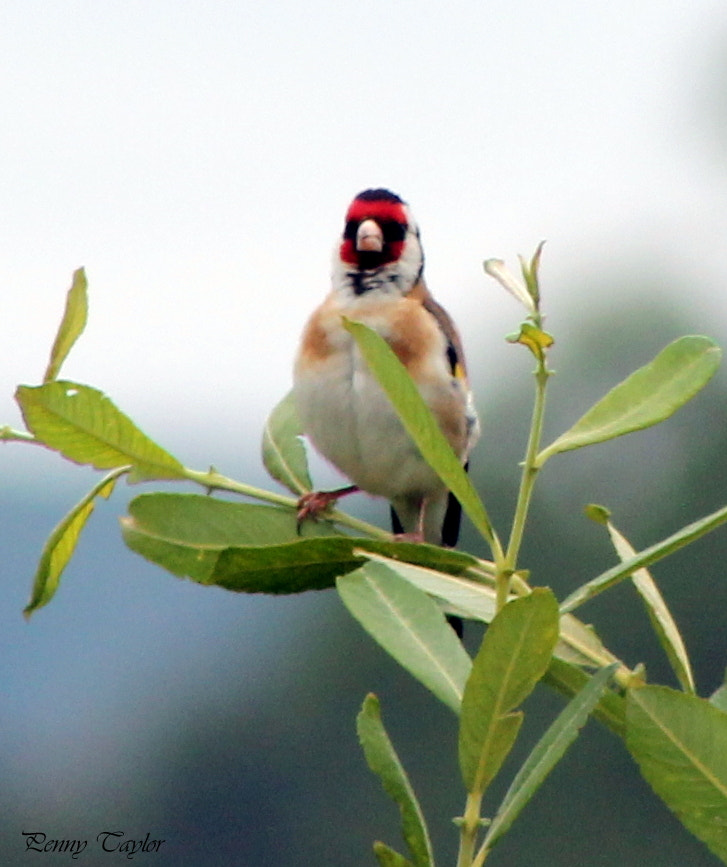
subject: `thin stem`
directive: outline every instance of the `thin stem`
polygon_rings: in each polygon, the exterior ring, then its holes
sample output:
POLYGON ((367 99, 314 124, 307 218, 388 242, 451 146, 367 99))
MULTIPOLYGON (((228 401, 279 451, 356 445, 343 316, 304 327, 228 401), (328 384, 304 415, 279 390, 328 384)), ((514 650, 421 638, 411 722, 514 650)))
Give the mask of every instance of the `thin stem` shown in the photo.
MULTIPOLYGON (((198 471, 184 467, 184 477, 210 490, 224 490, 294 510, 296 510, 298 502, 297 498, 279 494, 231 479, 213 470, 206 472, 198 471)), ((331 510, 325 513, 326 520, 347 527, 356 532, 369 536, 387 541, 392 541, 392 534, 378 527, 336 510, 331 510)))
POLYGON ((507 569, 500 569, 496 576, 496 592, 495 609, 496 613, 502 610, 508 600, 510 590, 511 572, 507 569))
POLYGON ((505 553, 496 531, 491 526, 491 538, 486 539, 491 549, 493 559, 495 563, 504 569, 506 560, 505 553))
POLYGON ((476 856, 472 862, 472 867, 482 867, 487 857, 490 853, 492 851, 489 846, 484 842, 482 846, 476 856))
POLYGON ((462 820, 460 839, 460 845, 457 863, 457 867, 472 867, 478 832, 481 825, 480 814, 482 793, 468 793, 464 816, 462 820))
POLYGON ((13 429, 9 426, 0 427, 0 441, 8 442, 13 441, 35 443, 40 445, 44 445, 30 433, 13 429))
POLYGON ((290 497, 269 491, 231 479, 213 470, 203 472, 184 467, 184 474, 186 478, 210 490, 224 490, 286 507, 295 508, 298 501, 290 497))
POLYGON ((536 385, 535 399, 530 431, 522 473, 516 509, 506 555, 507 567, 513 572, 517 567, 517 559, 519 554, 535 481, 539 468, 536 461, 542 434, 545 404, 545 394, 549 374, 543 357, 538 362, 538 367, 535 373, 536 385))
MULTIPOLYGON (((543 428, 546 388, 549 375, 545 361, 545 354, 541 351, 535 373, 536 389, 531 424, 521 478, 513 524, 504 561, 499 560, 496 578, 496 612, 500 611, 507 602, 516 572, 518 557, 521 545, 535 481, 539 468, 536 461, 543 428)), ((460 856, 457 867, 482 867, 491 850, 484 841, 475 856, 476 832, 480 822, 480 810, 481 796, 469 794, 461 837, 460 856)), ((527 584, 518 575, 517 588, 520 593, 525 591, 527 584)))

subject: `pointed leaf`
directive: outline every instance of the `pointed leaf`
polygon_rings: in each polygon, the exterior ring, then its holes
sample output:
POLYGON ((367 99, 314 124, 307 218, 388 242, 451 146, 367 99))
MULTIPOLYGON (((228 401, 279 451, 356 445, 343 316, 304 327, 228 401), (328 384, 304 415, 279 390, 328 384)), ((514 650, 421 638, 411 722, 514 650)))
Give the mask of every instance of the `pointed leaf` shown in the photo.
POLYGON ((374 852, 380 867, 413 867, 412 862, 382 842, 378 841, 373 846, 374 852))
POLYGON ((436 569, 392 559, 378 553, 362 550, 361 554, 374 562, 384 564, 408 582, 445 603, 448 613, 456 614, 466 618, 476 619, 489 624, 494 617, 496 608, 496 594, 493 586, 481 583, 463 575, 447 574, 436 569))
POLYGON ((479 561, 470 555, 430 545, 400 542, 383 542, 339 535, 327 522, 307 522, 298 530, 294 511, 267 505, 233 502, 196 494, 155 493, 136 497, 129 506, 129 515, 121 520, 124 540, 131 549, 173 573, 206 584, 214 584, 239 592, 291 593, 332 587, 337 576, 360 567, 365 560, 356 550, 369 550, 395 557, 403 557, 448 571, 460 573, 479 561))
MULTIPOLYGON (((655 632, 668 658, 677 679, 685 691, 695 693, 695 686, 690 661, 679 630, 663 597, 651 574, 643 567, 632 574, 632 580, 646 607, 647 612, 655 632)), ((625 537, 620 532, 607 517, 605 523, 615 549, 621 560, 626 561, 636 556, 636 552, 625 537)))
POLYGON ((715 512, 686 526, 667 538, 643 550, 632 557, 615 566, 573 591, 561 604, 561 611, 565 612, 573 610, 595 596, 627 578, 640 568, 649 566, 724 524, 727 520, 727 507, 723 507, 715 512))
POLYGON ((95 506, 96 498, 100 496, 106 499, 111 495, 117 479, 122 474, 128 471, 128 467, 121 467, 110 473, 96 485, 92 489, 80 502, 76 504, 54 529, 45 544, 41 556, 36 572, 30 600, 23 613, 27 618, 37 609, 47 604, 53 597, 58 588, 61 576, 72 556, 81 533, 95 506))
POLYGON ((429 545, 399 542, 380 542, 368 539, 339 536, 327 538, 310 538, 287 544, 262 548, 232 548, 222 552, 210 580, 228 589, 249 592, 284 593, 299 592, 310 589, 323 589, 333 586, 336 578, 362 565, 362 557, 356 550, 371 551, 420 563, 456 573, 467 567, 471 562, 467 555, 429 545))
MULTIPOLYGON (((433 568, 406 562, 394 561, 378 553, 361 550, 361 554, 374 561, 384 563, 402 577, 417 587, 447 603, 446 612, 489 623, 493 620, 496 608, 496 592, 493 586, 475 581, 462 574, 446 574, 433 568)), ((593 628, 583 623, 569 613, 560 617, 560 636, 554 652, 561 659, 572 664, 593 667, 600 667, 619 661, 603 645, 593 628)))
POLYGON ((302 432, 296 410, 293 391, 277 404, 269 416, 264 429, 262 443, 263 462, 270 475, 298 496, 312 490, 312 482, 309 475, 307 458, 305 448, 301 439, 302 432))
MULTIPOLYGON (((579 666, 596 668, 618 663, 623 674, 628 670, 605 648, 592 627, 583 623, 571 614, 565 614, 560 617, 560 636, 544 680, 551 687, 570 699, 586 686, 590 678, 579 666)), ((376 562, 384 563, 415 586, 444 602, 447 612, 490 623, 495 615, 496 595, 494 588, 460 575, 444 574, 432 568, 392 560, 378 553, 360 551, 364 556, 376 562)), ((619 736, 623 736, 625 729, 625 703, 622 697, 610 691, 605 693, 599 701, 594 712, 596 718, 619 736)))
POLYGON ((298 530, 294 511, 274 506, 223 499, 213 496, 191 493, 154 492, 139 495, 130 502, 128 508, 130 523, 139 531, 200 550, 207 548, 225 549, 237 546, 263 546, 298 540, 303 536, 318 536, 335 535, 329 524, 308 522, 298 530))
POLYGON ((703 388, 718 368, 721 356, 720 348, 709 338, 701 336, 685 336, 671 343, 648 364, 638 370, 610 391, 582 417, 574 426, 541 452, 536 460, 539 467, 552 455, 607 440, 657 424, 670 416, 703 388))
MULTIPOLYGON (((582 669, 559 659, 554 656, 546 673, 543 678, 543 682, 563 695, 572 698, 585 688, 592 678, 582 669)), ((623 738, 625 734, 625 699, 615 692, 608 690, 602 694, 593 711, 593 716, 615 734, 623 738)))
POLYGON ((83 465, 91 465, 98 469, 110 469, 131 464, 133 469, 129 480, 184 478, 184 468, 177 460, 150 439, 101 392, 89 386, 65 381, 53 381, 37 387, 19 386, 15 394, 27 427, 44 445, 59 452, 68 459, 83 465))
POLYGON ((464 511, 491 546, 495 543, 495 534, 484 507, 461 462, 455 454, 432 414, 406 370, 384 339, 375 331, 362 323, 345 320, 345 326, 353 336, 367 364, 391 402, 405 428, 427 462, 459 501, 464 511))
POLYGON ((483 266, 486 273, 493 278, 527 309, 529 313, 535 313, 537 308, 534 300, 528 287, 524 284, 510 272, 503 260, 493 258, 484 261, 483 266))
POLYGON ((64 314, 52 348, 50 357, 43 381, 48 382, 56 379, 63 363, 77 339, 83 331, 86 325, 88 312, 87 283, 85 272, 83 268, 79 268, 74 273, 71 287, 67 293, 66 304, 64 314))
POLYGON ((619 660, 604 646, 592 625, 583 622, 570 614, 561 614, 560 625, 560 638, 554 654, 560 659, 571 664, 593 668, 608 665, 619 660))
POLYGON ((558 637, 559 619, 557 601, 551 592, 544 588, 536 588, 531 595, 507 603, 495 618, 486 633, 466 685, 463 698, 459 742, 460 765, 465 786, 468 792, 481 795, 499 770, 511 747, 520 724, 520 715, 511 712, 525 700, 547 669, 558 637))
MULTIPOLYGON (((214 583, 212 576, 222 551, 248 545, 259 554, 271 547, 300 540, 295 515, 292 511, 266 505, 234 502, 197 494, 151 493, 138 496, 129 504, 127 517, 121 519, 122 534, 128 547, 176 575, 188 577, 200 583, 214 583)), ((325 523, 307 522, 300 530, 305 537, 335 535, 335 530, 325 523)), ((256 566, 250 565, 251 570, 259 565, 253 554, 256 566)))
POLYGON ((727 864, 727 714, 704 699, 659 686, 645 686, 629 691, 627 699, 627 746, 639 765, 641 772, 654 790, 690 831, 709 847, 718 858, 727 864))
MULTIPOLYGON (((369 767, 379 777, 386 792, 399 806, 402 823, 402 831, 415 867, 433 867, 434 861, 428 832, 423 814, 407 775, 385 730, 381 717, 379 701, 375 695, 369 693, 357 718, 357 731, 369 767)), ((401 865, 407 861, 383 861, 379 864, 401 865)))
POLYGON ((529 264, 520 256, 521 268, 528 290, 534 301, 537 309, 540 303, 539 274, 540 263, 545 242, 543 239, 538 245, 529 264))
POLYGON ((503 836, 578 735, 589 715, 599 701, 608 683, 618 666, 614 664, 602 669, 589 679, 586 685, 561 712, 538 742, 513 780, 487 832, 484 844, 489 850, 503 836))
POLYGON ((382 563, 369 562, 355 571, 338 579, 337 584, 339 594, 349 611, 385 650, 438 698, 455 712, 459 713, 465 683, 471 668, 471 660, 435 602, 422 591, 414 587, 382 563))

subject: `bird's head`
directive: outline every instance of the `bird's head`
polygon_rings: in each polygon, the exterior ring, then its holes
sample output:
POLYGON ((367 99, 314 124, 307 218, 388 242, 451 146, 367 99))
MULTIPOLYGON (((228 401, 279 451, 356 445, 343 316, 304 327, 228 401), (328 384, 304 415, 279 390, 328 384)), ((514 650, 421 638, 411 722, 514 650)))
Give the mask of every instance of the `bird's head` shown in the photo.
POLYGON ((423 267, 423 257, 418 228, 405 202, 386 188, 364 190, 354 198, 346 213, 344 229, 335 257, 334 276, 341 287, 350 288, 359 295, 371 290, 397 291, 405 295, 420 279, 423 267))

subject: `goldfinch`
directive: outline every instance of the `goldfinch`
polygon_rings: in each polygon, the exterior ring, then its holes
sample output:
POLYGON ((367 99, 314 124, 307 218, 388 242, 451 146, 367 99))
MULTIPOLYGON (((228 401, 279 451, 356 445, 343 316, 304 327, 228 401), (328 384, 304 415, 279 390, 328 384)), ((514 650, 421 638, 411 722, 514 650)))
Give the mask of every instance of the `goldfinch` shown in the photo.
POLYGON ((430 295, 422 277, 424 261, 419 231, 406 203, 388 189, 367 189, 356 196, 346 212, 343 232, 334 254, 331 291, 304 327, 294 369, 294 394, 301 427, 317 451, 340 470, 353 484, 335 491, 314 492, 303 497, 299 504, 299 521, 317 514, 335 499, 358 490, 387 499, 391 503, 394 532, 409 539, 453 547, 459 534, 460 507, 420 454, 359 352, 352 336, 343 328, 343 316, 367 324, 384 338, 407 369, 451 445, 464 464, 479 434, 479 424, 468 382, 460 338, 450 316, 430 295))

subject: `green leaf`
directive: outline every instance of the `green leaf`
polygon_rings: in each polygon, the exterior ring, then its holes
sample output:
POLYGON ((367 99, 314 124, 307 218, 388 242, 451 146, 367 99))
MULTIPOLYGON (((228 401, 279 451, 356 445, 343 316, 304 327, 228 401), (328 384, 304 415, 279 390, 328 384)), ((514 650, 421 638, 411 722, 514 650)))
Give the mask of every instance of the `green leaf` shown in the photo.
POLYGON ((690 524, 663 540, 645 549, 615 566, 573 591, 561 604, 561 612, 571 611, 597 595, 627 578, 640 568, 649 566, 714 530, 727 521, 727 507, 723 507, 715 512, 690 524))
POLYGON ((78 503, 73 507, 52 532, 44 546, 35 576, 30 600, 23 612, 27 619, 35 611, 48 603, 56 593, 63 572, 74 552, 81 533, 94 508, 98 496, 108 499, 114 488, 117 478, 129 469, 124 467, 116 469, 105 477, 78 503))
MULTIPOLYGON (((447 574, 432 568, 392 559, 374 552, 362 552, 371 561, 385 565, 411 584, 443 602, 448 613, 456 614, 466 618, 472 618, 488 623, 494 618, 496 607, 496 595, 493 587, 461 575, 447 574)), ((480 561, 477 565, 481 569, 486 561, 480 561)))
MULTIPOLYGON (((590 680, 590 675, 581 669, 554 656, 544 677, 543 682, 566 697, 573 697, 586 687, 590 680)), ((593 711, 593 716, 620 738, 625 736, 625 700, 621 695, 609 690, 602 695, 593 711)))
POLYGON ((692 833, 705 843, 718 858, 727 864, 727 714, 704 699, 660 686, 645 686, 629 691, 627 699, 627 746, 639 765, 641 772, 654 790, 692 833))
POLYGON ((431 598, 402 578, 385 564, 370 562, 355 571, 339 578, 337 582, 338 592, 349 611, 385 650, 439 699, 456 713, 459 713, 465 683, 471 669, 471 661, 453 630, 447 623, 441 610, 431 598))
POLYGON ((380 867, 413 867, 412 862, 382 842, 378 841, 373 845, 374 852, 380 867))
MULTIPOLYGON (((402 832, 415 867, 432 867, 434 860, 425 820, 418 802, 407 775, 386 732, 382 722, 379 701, 375 695, 369 693, 357 718, 357 731, 369 767, 380 779, 384 789, 399 807, 402 821, 402 832)), ((396 865, 408 863, 404 861, 379 861, 379 863, 396 865)))
POLYGON ((143 494, 129 504, 129 515, 121 520, 123 538, 131 549, 173 573, 206 584, 215 584, 237 592, 292 593, 313 589, 323 589, 334 586, 336 577, 361 566, 365 555, 356 552, 360 549, 410 559, 448 571, 461 572, 479 561, 470 555, 430 545, 401 542, 379 542, 367 539, 341 536, 326 522, 307 522, 298 530, 294 511, 267 505, 230 502, 201 494, 143 494))
POLYGON ((468 555, 430 545, 401 542, 383 542, 362 538, 336 536, 328 538, 309 538, 283 545, 260 548, 231 548, 221 553, 210 581, 232 590, 251 592, 282 593, 299 592, 310 589, 324 589, 333 586, 336 578, 362 565, 362 557, 367 550, 458 573, 469 566, 473 560, 468 555))
POLYGON ((517 300, 533 315, 537 314, 537 303, 539 299, 534 297, 529 286, 511 273, 503 260, 493 258, 483 261, 484 272, 492 277, 517 300))
POLYGON ((469 793, 481 796, 497 773, 511 748, 522 720, 522 714, 512 712, 530 693, 547 669, 558 637, 559 619, 557 601, 548 589, 536 587, 531 594, 506 604, 492 622, 486 633, 466 685, 463 698, 459 739, 459 760, 465 787, 469 793))
POLYGON ((375 331, 362 323, 344 319, 345 326, 353 336, 365 360, 379 384, 390 400, 402 423, 424 458, 462 505, 464 511, 492 547, 497 545, 495 533, 482 503, 460 460, 454 452, 424 400, 404 367, 384 339, 375 331))
MULTIPOLYGON (((128 507, 129 515, 121 519, 122 535, 127 545, 134 551, 178 576, 186 576, 202 584, 214 583, 212 576, 221 553, 231 548, 249 546, 257 550, 300 540, 294 512, 268 505, 234 502, 197 494, 149 493, 133 499, 128 507)), ((304 537, 334 535, 335 531, 326 523, 307 522, 300 531, 304 537)))
POLYGON ((611 652, 606 649, 592 625, 586 624, 569 614, 561 614, 560 626, 561 636, 555 651, 556 656, 566 662, 577 665, 593 668, 610 664, 619 660, 611 652))
POLYGON ((539 362, 544 363, 547 350, 554 344, 554 337, 531 323, 526 322, 521 324, 519 333, 511 335, 507 337, 508 342, 520 344, 528 348, 539 362))
POLYGON ((43 379, 45 383, 56 379, 63 363, 77 339, 84 330, 87 320, 88 313, 87 282, 84 269, 80 268, 74 272, 71 286, 67 294, 65 311, 51 351, 49 362, 43 379))
POLYGON ((671 343, 648 364, 636 371, 609 392, 596 404, 569 430, 540 452, 535 463, 540 467, 552 455, 607 440, 657 424, 669 417, 703 388, 718 368, 721 356, 720 348, 710 339, 702 336, 685 336, 671 343))
POLYGON ((597 504, 587 504, 584 508, 584 512, 589 519, 604 526, 608 526, 612 512, 605 507, 597 504))
POLYGON ((291 391, 277 405, 269 416, 263 433, 262 444, 263 463, 272 477, 283 484, 296 495, 301 495, 311 490, 313 486, 309 475, 307 458, 305 448, 301 439, 302 432, 296 410, 293 391, 291 391))
POLYGON ((617 667, 613 664, 597 672, 561 712, 538 742, 513 780, 487 832, 484 842, 486 848, 491 849, 500 837, 507 832, 517 817, 576 738, 591 712, 599 701, 617 667))
MULTIPOLYGON (((427 567, 392 560, 369 550, 364 556, 374 561, 384 563, 401 577, 438 599, 447 612, 489 623, 495 616, 496 596, 494 588, 461 575, 446 574, 427 567)), ((619 662, 615 656, 607 651, 592 627, 583 623, 573 615, 565 614, 560 617, 560 636, 544 680, 551 687, 570 699, 589 683, 589 675, 579 667, 597 668, 619 662)), ((625 729, 625 703, 622 697, 608 691, 600 699, 594 712, 596 718, 619 736, 623 736, 625 729)))
MULTIPOLYGON (((265 546, 300 540, 294 511, 273 506, 222 499, 214 496, 190 493, 153 492, 139 495, 129 503, 127 525, 133 525, 137 530, 199 551, 207 548, 221 550, 237 546, 265 546)), ((300 531, 303 536, 324 536, 336 533, 328 524, 308 522, 300 531)))
POLYGON ((98 469, 113 469, 121 466, 132 465, 130 481, 145 479, 172 479, 184 477, 184 468, 178 461, 150 439, 101 392, 88 386, 66 381, 53 381, 37 387, 19 386, 15 394, 28 429, 47 447, 57 451, 70 460, 83 465, 90 465, 98 469))
MULTIPOLYGON (((632 574, 632 580, 646 607, 647 612, 655 632, 668 658, 677 679, 685 691, 695 693, 695 687, 691 664, 679 630, 663 597, 651 574, 643 567, 632 574)), ((607 518, 605 522, 613 545, 621 560, 626 561, 636 556, 636 552, 627 540, 607 518)))
MULTIPOLYGON (((369 559, 386 564, 400 576, 429 594, 445 602, 447 612, 488 623, 494 618, 496 607, 496 592, 493 586, 475 581, 465 575, 446 574, 424 566, 390 560, 379 553, 364 552, 369 559)), ((561 659, 572 664, 599 667, 618 661, 604 646, 593 629, 569 614, 563 614, 560 620, 560 636, 554 652, 561 659)))
POLYGON ((711 695, 709 700, 712 705, 727 713, 727 685, 722 685, 711 695))
POLYGON ((534 302, 537 310, 540 304, 539 271, 540 263, 545 241, 541 241, 538 245, 529 263, 524 260, 522 256, 519 256, 522 274, 527 286, 528 291, 534 302))

